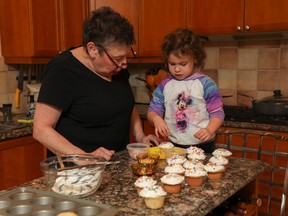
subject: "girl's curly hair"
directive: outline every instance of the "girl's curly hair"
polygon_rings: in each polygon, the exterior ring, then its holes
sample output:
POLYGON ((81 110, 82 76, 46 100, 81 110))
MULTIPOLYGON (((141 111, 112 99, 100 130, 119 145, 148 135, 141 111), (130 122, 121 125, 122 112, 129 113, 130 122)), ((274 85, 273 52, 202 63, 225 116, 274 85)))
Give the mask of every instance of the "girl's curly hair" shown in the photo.
POLYGON ((176 56, 180 56, 187 55, 191 56, 196 60, 195 65, 197 67, 201 70, 204 66, 206 57, 206 53, 203 48, 198 36, 193 33, 190 29, 186 28, 179 28, 166 35, 162 44, 162 55, 164 63, 167 68, 168 64, 168 59, 170 54, 175 54, 176 56))

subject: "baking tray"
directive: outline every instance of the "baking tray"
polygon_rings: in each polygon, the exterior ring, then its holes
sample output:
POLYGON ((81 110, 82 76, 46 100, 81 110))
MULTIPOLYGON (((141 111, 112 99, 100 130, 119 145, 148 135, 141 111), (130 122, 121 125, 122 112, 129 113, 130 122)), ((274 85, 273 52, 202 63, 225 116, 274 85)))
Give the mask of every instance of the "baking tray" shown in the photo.
POLYGON ((64 212, 73 212, 80 216, 111 216, 116 214, 118 210, 108 205, 97 203, 90 201, 57 194, 53 192, 46 192, 34 189, 23 187, 18 188, 0 193, 0 216, 13 216, 17 215, 26 216, 57 216, 57 214, 64 212))

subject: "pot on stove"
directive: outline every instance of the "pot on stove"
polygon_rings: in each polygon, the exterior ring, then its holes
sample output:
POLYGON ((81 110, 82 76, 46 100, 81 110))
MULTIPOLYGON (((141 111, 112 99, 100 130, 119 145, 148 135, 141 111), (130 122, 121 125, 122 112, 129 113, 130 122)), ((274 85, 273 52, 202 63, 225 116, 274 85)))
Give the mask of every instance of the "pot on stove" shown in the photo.
POLYGON ((288 97, 281 94, 281 90, 275 90, 273 96, 265 97, 261 99, 257 100, 256 100, 251 96, 240 93, 238 93, 239 95, 247 97, 252 101, 253 110, 257 113, 266 115, 277 116, 288 116, 288 97))

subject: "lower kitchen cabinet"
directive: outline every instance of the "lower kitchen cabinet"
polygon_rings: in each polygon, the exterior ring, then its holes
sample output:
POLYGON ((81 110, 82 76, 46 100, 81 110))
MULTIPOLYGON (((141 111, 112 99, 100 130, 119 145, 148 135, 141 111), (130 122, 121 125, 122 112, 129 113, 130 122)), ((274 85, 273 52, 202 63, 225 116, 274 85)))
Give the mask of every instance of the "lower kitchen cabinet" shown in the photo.
POLYGON ((26 137, 17 138, 5 141, 0 142, 0 169, 1 173, 0 184, 0 190, 15 186, 42 176, 42 173, 40 169, 40 162, 45 158, 46 154, 46 150, 44 146, 35 140, 34 140, 32 136, 24 136, 26 137))

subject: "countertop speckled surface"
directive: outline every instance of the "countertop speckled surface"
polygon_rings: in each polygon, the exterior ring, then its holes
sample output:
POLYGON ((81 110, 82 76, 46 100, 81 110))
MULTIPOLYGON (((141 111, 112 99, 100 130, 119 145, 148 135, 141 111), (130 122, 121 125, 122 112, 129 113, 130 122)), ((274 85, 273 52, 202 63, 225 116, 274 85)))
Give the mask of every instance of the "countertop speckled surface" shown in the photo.
MULTIPOLYGON (((130 166, 135 161, 129 158, 127 151, 123 151, 117 153, 114 157, 115 160, 120 159, 121 163, 117 165, 108 165, 105 171, 103 181, 100 187, 96 192, 85 199, 113 206, 119 210, 118 215, 171 215, 175 216, 190 215, 195 215, 199 216, 207 214, 222 202, 253 180, 264 170, 267 165, 261 161, 236 158, 230 158, 228 166, 220 181, 214 181, 206 179, 201 188, 196 189, 192 188, 184 182, 182 186, 182 191, 178 194, 168 194, 165 199, 165 205, 161 209, 155 210, 148 209, 145 205, 143 198, 139 197, 134 186, 134 183, 137 178, 131 171, 130 166)), ((21 186, 48 191, 44 183, 44 179, 40 178, 26 183, 21 186)), ((151 176, 161 185, 160 178, 164 175, 163 171, 166 162, 163 159, 157 167, 157 172, 151 176)))

